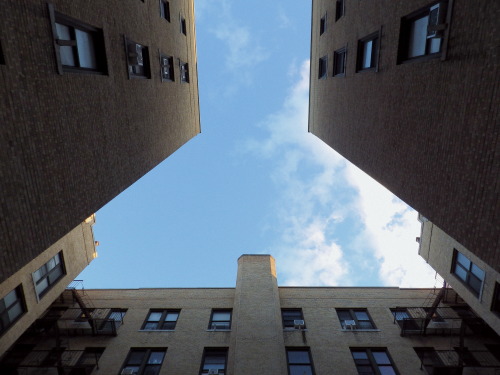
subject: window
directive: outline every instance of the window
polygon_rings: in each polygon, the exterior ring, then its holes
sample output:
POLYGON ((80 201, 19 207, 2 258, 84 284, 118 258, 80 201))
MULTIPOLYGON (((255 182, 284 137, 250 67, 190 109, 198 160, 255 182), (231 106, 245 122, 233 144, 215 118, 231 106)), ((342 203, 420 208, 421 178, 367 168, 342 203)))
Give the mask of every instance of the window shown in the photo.
POLYGON ((60 279, 65 275, 65 271, 62 256, 62 252, 59 252, 45 264, 32 274, 33 279, 38 300, 45 295, 50 288, 60 279))
POLYGON ((169 1, 165 0, 160 0, 160 13, 161 17, 170 22, 170 12, 169 1))
POLYGON ((391 311, 396 321, 401 328, 405 330, 419 330, 420 328, 413 317, 409 313, 406 308, 398 308, 396 309, 391 309, 391 311))
POLYGON ((379 33, 377 32, 359 40, 358 42, 357 61, 357 71, 368 70, 375 70, 378 66, 379 39, 379 33))
POLYGON ((386 348, 350 348, 352 356, 359 374, 368 374, 391 375, 396 375, 398 374, 397 370, 392 361, 386 348))
POLYGON ((336 3, 336 12, 335 21, 339 20, 345 13, 345 1, 343 0, 337 0, 336 3))
POLYGON ((498 314, 500 314, 500 284, 497 282, 496 281, 495 286, 493 297, 491 308, 492 311, 498 314))
POLYGON ((213 330, 229 330, 231 327, 231 319, 232 311, 230 310, 212 310, 211 317, 208 329, 213 330))
POLYGON ((327 15, 325 12, 325 14, 320 20, 320 37, 326 31, 327 25, 327 15))
POLYGON ((227 358, 227 348, 205 348, 204 350, 200 372, 200 374, 209 374, 209 372, 215 372, 215 371, 219 374, 226 374, 227 358))
POLYGON ((181 15, 180 16, 180 32, 185 35, 187 34, 186 22, 185 18, 181 15))
POLYGON ((346 62, 346 56, 347 50, 345 47, 338 50, 334 51, 334 59, 333 76, 345 76, 346 62))
POLYGON ((342 329, 354 329, 358 330, 367 329, 376 329, 376 328, 369 315, 367 309, 337 309, 337 313, 342 327, 342 329))
POLYGON ((123 319, 127 311, 126 309, 111 309, 111 310, 107 317, 107 320, 111 320, 115 322, 115 328, 118 328, 123 323, 123 319))
POLYGON ((181 310, 173 310, 169 309, 167 310, 151 310, 148 315, 143 325, 142 330, 174 330, 181 310))
POLYGON ((120 374, 141 375, 158 375, 165 356, 166 349, 162 348, 138 348, 136 349, 131 349, 123 366, 120 374))
POLYGON ((318 78, 319 79, 325 79, 327 76, 327 68, 328 56, 323 56, 323 57, 319 59, 318 78))
MULTIPOLYGON (((283 328, 286 329, 294 329, 295 327, 295 321, 300 320, 300 321, 304 321, 304 319, 303 314, 301 309, 282 309, 282 316, 283 328)), ((305 328, 305 325, 303 325, 302 328, 305 328)))
POLYGON ((151 78, 150 73, 149 54, 148 47, 132 41, 124 37, 127 60, 128 74, 129 78, 151 78))
POLYGON ((408 60, 425 56, 439 57, 441 52, 443 35, 442 32, 445 26, 446 8, 446 2, 441 2, 419 10, 401 19, 400 36, 398 55, 398 63, 408 60))
POLYGON ((174 81, 174 70, 173 57, 162 54, 160 54, 160 58, 161 78, 162 82, 167 81, 174 81))
POLYGON ((22 290, 22 286, 20 285, 13 290, 0 300, 0 335, 4 332, 18 320, 26 311, 22 290))
POLYGON ((465 284, 471 290, 473 294, 477 297, 481 294, 482 286, 485 276, 485 272, 480 268, 470 261, 471 260, 455 249, 454 250, 453 263, 451 272, 465 284))
POLYGON ((289 375, 314 375, 314 371, 313 367, 309 348, 287 348, 286 350, 289 375))
POLYGON ((181 82, 189 83, 190 82, 189 77, 189 68, 188 63, 182 62, 184 61, 179 60, 179 64, 180 72, 181 82))
POLYGON ((0 65, 1 65, 5 64, 5 60, 2 47, 1 42, 0 40, 0 65))
POLYGON ((53 5, 49 4, 48 6, 54 42, 56 58, 59 73, 84 73, 107 74, 107 66, 103 32, 99 29, 75 19, 62 14, 55 11, 53 5))

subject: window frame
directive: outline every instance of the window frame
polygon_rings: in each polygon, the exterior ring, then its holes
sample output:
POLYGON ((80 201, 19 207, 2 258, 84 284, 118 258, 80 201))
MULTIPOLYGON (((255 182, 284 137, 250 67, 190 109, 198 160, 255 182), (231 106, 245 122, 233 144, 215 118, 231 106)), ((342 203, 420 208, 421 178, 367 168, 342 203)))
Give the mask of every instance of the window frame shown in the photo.
POLYGON ((190 83, 189 64, 188 62, 185 62, 180 59, 179 58, 179 62, 180 82, 183 83, 190 83))
POLYGON ((326 79, 328 75, 328 55, 326 55, 320 58, 319 57, 318 75, 318 79, 326 79))
POLYGON ((130 349, 124 362, 120 369, 119 374, 120 374, 128 367, 139 367, 138 370, 137 375, 143 375, 146 369, 147 365, 157 366, 158 369, 157 374, 161 371, 161 367, 165 361, 167 351, 167 347, 149 347, 145 348, 139 347, 134 347, 130 349), (133 363, 129 364, 129 360, 134 352, 143 352, 145 353, 138 366, 133 363), (163 352, 163 356, 162 360, 160 364, 155 363, 151 364, 148 363, 150 359, 153 352, 163 352))
POLYGON ((345 15, 345 0, 336 0, 335 23, 345 15))
POLYGON ((231 330, 232 320, 232 309, 227 309, 221 308, 223 309, 212 309, 208 326, 208 330, 213 331, 229 331, 231 330), (230 317, 229 321, 227 320, 218 320, 214 321, 213 318, 215 313, 229 313, 230 317), (227 327, 225 328, 217 328, 217 323, 227 323, 227 327))
POLYGON ((285 353, 287 364, 287 370, 289 375, 291 375, 292 371, 291 370, 293 366, 309 366, 312 375, 315 375, 315 370, 310 348, 308 347, 286 347, 285 349, 285 353), (302 362, 292 363, 290 362, 289 353, 291 352, 306 352, 308 357, 309 362, 302 362))
POLYGON ((441 60, 445 60, 449 36, 449 26, 451 22, 451 12, 453 4, 453 0, 442 0, 438 1, 435 1, 426 6, 419 9, 401 18, 400 25, 397 60, 397 65, 414 62, 431 60, 437 58, 441 58, 441 60), (425 17, 429 17, 431 7, 441 3, 446 5, 445 15, 445 23, 446 27, 440 38, 439 52, 432 52, 431 49, 432 40, 437 38, 427 38, 427 28, 426 26, 424 55, 412 56, 410 57, 409 49, 412 37, 412 33, 411 29, 413 24, 417 21, 425 17))
POLYGON ((125 57, 126 59, 128 79, 151 79, 151 71, 149 53, 149 47, 143 44, 134 41, 128 38, 124 34, 125 57), (141 53, 143 61, 142 65, 144 71, 142 74, 133 72, 133 67, 142 66, 139 64, 130 64, 129 59, 134 52, 129 51, 129 46, 134 44, 140 46, 142 50, 141 53))
POLYGON ((400 374, 391 356, 387 347, 349 347, 353 361, 358 372, 358 374, 364 374, 358 370, 358 365, 354 357, 353 352, 363 352, 367 355, 367 359, 369 363, 364 366, 370 365, 373 373, 377 375, 381 375, 382 373, 379 368, 381 365, 384 367, 391 367, 396 375, 400 374), (376 359, 373 353, 376 352, 384 352, 387 357, 389 361, 389 365, 381 364, 378 364, 376 359))
POLYGON ((186 36, 187 36, 187 27, 186 18, 181 14, 179 14, 179 21, 180 33, 186 36))
POLYGON ((468 257, 456 249, 453 249, 453 253, 452 264, 450 272, 458 280, 476 297, 480 299, 483 291, 486 276, 486 272, 482 268, 478 266, 468 257), (477 290, 470 284, 471 277, 476 279, 480 281, 479 291, 477 290), (459 262, 459 254, 465 258, 469 261, 470 264, 467 270, 465 265, 459 262), (472 270, 474 266, 478 269, 484 273, 481 280, 472 270), (457 267, 466 273, 465 280, 461 278, 456 271, 457 267))
POLYGON ((325 12, 323 16, 320 19, 320 26, 319 35, 322 36, 327 30, 328 25, 327 20, 327 12, 325 12))
POLYGON ((205 365, 206 358, 211 356, 215 357, 216 356, 224 356, 224 365, 223 372, 221 373, 219 368, 219 374, 226 374, 227 372, 228 354, 228 348, 226 347, 204 347, 200 368, 199 375, 208 374, 209 369, 205 369, 206 363, 205 365))
POLYGON ((343 330, 350 331, 350 329, 346 328, 344 322, 347 320, 354 320, 356 324, 356 327, 361 327, 360 322, 370 322, 373 328, 358 328, 352 331, 371 331, 378 330, 367 308, 337 308, 336 310, 339 321, 343 330), (361 320, 356 316, 355 312, 361 312, 366 313, 369 319, 367 320, 361 320), (347 312, 351 315, 351 319, 343 319, 339 316, 339 312, 347 312))
POLYGON ((160 12, 160 17, 170 23, 171 21, 170 5, 168 0, 159 0, 160 12))
POLYGON ((174 331, 181 311, 181 309, 150 309, 141 327, 141 331, 174 331), (163 328, 168 324, 172 325, 172 321, 167 321, 165 320, 169 314, 177 314, 176 320, 173 323, 173 328, 163 328), (148 320, 152 313, 161 313, 160 319, 158 321, 154 320, 148 320), (157 323, 157 328, 146 328, 146 325, 150 323, 157 323))
POLYGON ((358 40, 357 52, 356 67, 356 72, 362 72, 373 71, 378 72, 379 66, 380 42, 380 38, 381 32, 379 30, 364 37, 358 40), (372 47, 371 56, 370 60, 372 64, 371 66, 367 68, 363 67, 363 63, 365 59, 364 49, 365 43, 372 41, 372 47))
POLYGON ((338 49, 333 52, 333 69, 332 76, 335 77, 345 77, 346 75, 347 50, 347 46, 341 47, 343 48, 338 49), (338 68, 340 63, 341 60, 343 69, 342 72, 338 72, 338 68))
POLYGON ((4 54, 1 39, 0 41, 0 65, 6 65, 5 57, 4 54))
POLYGON ((20 284, 0 299, 0 337, 5 333, 27 312, 27 308, 23 291, 22 284, 20 284), (9 311, 11 311, 16 305, 22 310, 19 314, 13 317, 9 316, 9 311), (15 300, 7 306, 5 300, 11 293, 15 293, 15 300))
POLYGON ((160 69, 160 73, 161 81, 164 82, 175 82, 174 57, 163 53, 162 54, 159 50, 160 69), (167 78, 164 74, 164 68, 168 67, 169 73, 167 78), (168 65, 163 64, 164 59, 168 59, 168 65))
POLYGON ((38 301, 46 295, 52 288, 55 285, 66 275, 66 270, 63 253, 64 252, 60 251, 52 257, 45 263, 34 272, 32 273, 32 277, 35 289, 35 294, 38 301), (50 278, 51 274, 55 273, 54 269, 60 269, 60 275, 56 279, 52 280, 50 278), (47 280, 47 286, 42 290, 38 292, 37 285, 41 284, 43 280, 47 280), (55 266, 48 271, 48 265, 52 260, 58 258, 59 262, 56 261, 55 266), (45 268, 45 273, 38 279, 35 278, 38 276, 35 276, 38 271, 42 270, 42 268, 45 268))
POLYGON ((53 4, 48 3, 49 18, 51 25, 52 35, 57 68, 58 73, 62 75, 65 73, 80 73, 87 74, 108 75, 108 69, 105 42, 103 29, 95 27, 79 20, 56 11, 53 4), (95 59, 96 68, 90 68, 78 66, 82 63, 79 59, 78 46, 75 29, 90 35, 93 42, 93 55, 95 59), (61 56, 61 47, 68 47, 73 47, 72 52, 75 62, 75 66, 71 65, 64 65, 61 56), (71 40, 59 39, 56 24, 68 27, 71 35, 71 40))
POLYGON ((295 330, 294 325, 294 324, 290 325, 285 322, 291 320, 289 319, 285 319, 284 313, 291 312, 299 313, 298 314, 299 318, 293 319, 292 320, 292 324, 294 320, 303 320, 305 325, 301 328, 305 329, 306 328, 305 321, 302 309, 300 308, 282 308, 281 311, 283 330, 295 330))

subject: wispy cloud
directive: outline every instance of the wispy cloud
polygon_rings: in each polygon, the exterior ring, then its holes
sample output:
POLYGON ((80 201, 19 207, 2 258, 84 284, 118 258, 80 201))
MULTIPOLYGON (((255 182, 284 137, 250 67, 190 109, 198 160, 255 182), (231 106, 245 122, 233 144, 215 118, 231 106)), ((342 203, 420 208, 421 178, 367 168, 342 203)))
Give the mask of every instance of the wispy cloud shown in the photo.
POLYGON ((266 130, 267 136, 263 139, 249 141, 247 145, 249 150, 275 163, 273 179, 281 195, 275 204, 274 220, 278 223, 273 229, 279 233, 280 242, 272 245, 270 251, 278 260, 281 285, 351 285, 362 278, 355 272, 373 271, 379 275, 379 284, 406 286, 431 286, 434 279, 434 273, 417 254, 415 237, 420 233, 415 211, 393 196, 390 192, 347 161, 317 138, 307 132, 309 81, 309 62, 304 62, 298 70, 292 66, 290 70, 298 72, 299 79, 292 87, 280 110, 270 115, 259 125, 266 130), (352 226, 360 229, 347 235, 340 229, 352 222, 358 223, 352 226))

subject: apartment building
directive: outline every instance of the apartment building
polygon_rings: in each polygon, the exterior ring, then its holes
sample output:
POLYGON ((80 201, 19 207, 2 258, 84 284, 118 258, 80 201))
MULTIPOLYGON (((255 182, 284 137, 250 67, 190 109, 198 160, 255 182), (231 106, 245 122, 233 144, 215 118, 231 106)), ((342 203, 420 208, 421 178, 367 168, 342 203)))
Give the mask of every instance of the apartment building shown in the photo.
POLYGON ((313 0, 312 17, 309 131, 314 134, 383 185, 496 270, 500 272, 499 189, 500 169, 498 144, 500 116, 498 37, 500 2, 493 0, 472 1, 466 0, 407 0, 403 1, 313 0))
POLYGON ((458 294, 465 300, 467 304, 500 335, 500 273, 483 260, 463 246, 457 241, 448 235, 440 228, 430 221, 420 215, 419 219, 422 225, 421 234, 419 240, 419 253, 458 294))
POLYGON ((196 53, 193 0, 3 0, 0 21, 0 181, 0 245, 0 282, 5 280, 34 259, 50 246, 165 159, 200 131, 196 53))
POLYGON ((67 288, 68 286, 97 255, 95 241, 92 228, 95 222, 95 216, 92 215, 47 249, 0 284, 0 354, 6 351, 52 304, 67 288))
POLYGON ((240 375, 261 374, 277 375, 388 374, 493 374, 500 369, 500 339, 452 289, 403 289, 395 287, 278 287, 275 260, 270 255, 242 255, 238 261, 238 272, 235 288, 184 288, 65 291, 55 302, 0 359, 0 371, 4 374, 98 374, 115 375, 224 374, 240 375))

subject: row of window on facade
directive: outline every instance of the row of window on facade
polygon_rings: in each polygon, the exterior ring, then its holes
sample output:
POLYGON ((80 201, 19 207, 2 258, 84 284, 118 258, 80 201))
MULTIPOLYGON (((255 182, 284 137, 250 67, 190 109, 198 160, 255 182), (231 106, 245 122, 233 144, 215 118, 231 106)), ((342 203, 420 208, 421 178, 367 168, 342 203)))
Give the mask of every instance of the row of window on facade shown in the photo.
MULTIPOLYGON (((401 19, 400 35, 397 64, 427 58, 440 57, 443 45, 443 31, 446 12, 446 2, 441 2, 432 6, 421 9, 401 19)), ((381 41, 381 29, 358 40, 357 45, 356 68, 356 72, 369 71, 378 71, 380 47, 381 41)), ((346 64, 348 53, 347 45, 333 52, 333 63, 332 76, 346 76, 346 64)), ((328 75, 328 54, 319 59, 318 79, 325 79, 328 75)), ((327 29, 327 16, 326 14, 321 18, 320 25, 320 36, 324 34, 327 29)))
MULTIPOLYGON (((78 20, 55 11, 53 4, 48 4, 54 42, 56 59, 59 73, 78 73, 107 74, 108 72, 103 30, 84 23, 78 20)), ((127 69, 129 78, 151 78, 151 64, 149 47, 134 41, 124 36, 127 69)), ((158 51, 158 57, 160 64, 160 76, 163 81, 175 81, 174 57, 158 51)), ((177 59, 180 79, 181 82, 189 82, 189 67, 187 62, 177 59)), ((168 1, 160 0, 160 8, 159 15, 170 23, 170 7, 168 1)), ((186 36, 186 20, 180 14, 179 18, 180 32, 186 36)), ((4 60, 0 57, 0 63, 4 60)))

